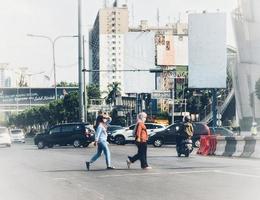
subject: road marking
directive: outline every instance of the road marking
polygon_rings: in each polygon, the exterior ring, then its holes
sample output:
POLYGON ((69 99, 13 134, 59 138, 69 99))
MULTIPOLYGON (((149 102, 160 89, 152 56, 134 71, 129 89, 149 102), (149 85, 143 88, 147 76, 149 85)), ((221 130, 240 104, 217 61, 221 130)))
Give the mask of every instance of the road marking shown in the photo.
POLYGON ((63 178, 54 178, 54 180, 59 181, 67 181, 69 179, 63 178))
POLYGON ((215 172, 215 170, 201 170, 197 171, 181 171, 177 172, 161 173, 157 172, 149 173, 139 173, 125 174, 121 174, 105 175, 99 176, 99 178, 104 178, 115 177, 119 177, 136 176, 142 176, 159 175, 173 175, 184 174, 201 173, 208 173, 215 172))
POLYGON ((214 171, 214 172, 222 174, 232 175, 239 176, 247 177, 254 178, 260 178, 260 176, 249 174, 240 173, 236 172, 232 172, 217 170, 214 171))

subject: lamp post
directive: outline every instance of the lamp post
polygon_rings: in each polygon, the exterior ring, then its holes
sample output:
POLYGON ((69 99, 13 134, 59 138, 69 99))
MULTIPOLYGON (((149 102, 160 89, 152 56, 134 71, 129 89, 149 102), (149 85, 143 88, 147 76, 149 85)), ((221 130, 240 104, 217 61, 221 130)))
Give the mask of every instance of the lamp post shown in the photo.
POLYGON ((55 44, 57 40, 61 38, 72 37, 79 37, 76 35, 62 35, 55 37, 57 38, 52 39, 51 37, 43 35, 27 34, 27 36, 32 37, 44 38, 48 39, 51 43, 52 47, 52 57, 53 61, 51 62, 53 62, 54 78, 55 95, 55 100, 57 100, 57 88, 56 71, 55 54, 55 44))
POLYGON ((35 75, 38 75, 44 73, 44 71, 42 71, 38 73, 28 73, 24 75, 27 75, 29 78, 30 83, 29 86, 29 108, 31 108, 31 77, 35 75))
POLYGON ((83 58, 82 51, 83 49, 82 44, 83 46, 82 37, 82 27, 81 23, 82 17, 81 15, 82 11, 81 4, 82 4, 81 0, 78 0, 78 76, 79 94, 79 120, 82 122, 86 121, 85 120, 84 108, 83 101, 83 85, 82 81, 83 77, 81 76, 83 76, 82 72, 83 68, 83 58))

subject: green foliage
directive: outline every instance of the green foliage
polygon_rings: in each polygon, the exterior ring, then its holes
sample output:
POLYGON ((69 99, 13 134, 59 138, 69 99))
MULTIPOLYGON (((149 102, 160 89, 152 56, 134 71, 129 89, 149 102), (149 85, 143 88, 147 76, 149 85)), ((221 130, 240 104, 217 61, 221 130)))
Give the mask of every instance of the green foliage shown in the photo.
POLYGON ((25 128, 29 126, 40 126, 48 124, 50 126, 54 125, 58 123, 67 122, 74 122, 79 121, 79 109, 78 94, 77 92, 73 92, 65 96, 64 99, 61 99, 53 101, 47 105, 39 107, 35 107, 31 109, 26 110, 22 112, 17 115, 11 115, 9 118, 9 125, 14 125, 17 127, 25 128))
POLYGON ((94 84, 90 84, 92 85, 87 86, 87 91, 88 99, 99 99, 101 96, 100 91, 98 85, 94 84))
POLYGON ((108 104, 112 104, 112 102, 115 106, 116 102, 116 97, 121 94, 121 90, 120 85, 122 83, 117 82, 113 82, 113 83, 108 85, 108 94, 106 98, 106 103, 108 104))
POLYGON ((255 85, 255 92, 258 99, 260 100, 260 78, 259 78, 255 85))

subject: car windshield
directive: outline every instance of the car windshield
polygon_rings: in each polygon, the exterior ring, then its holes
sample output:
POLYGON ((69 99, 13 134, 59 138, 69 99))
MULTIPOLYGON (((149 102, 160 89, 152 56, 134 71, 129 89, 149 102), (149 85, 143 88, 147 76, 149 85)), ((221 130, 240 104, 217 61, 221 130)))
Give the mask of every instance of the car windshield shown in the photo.
POLYGON ((14 134, 21 134, 22 132, 22 130, 11 130, 11 133, 14 134))

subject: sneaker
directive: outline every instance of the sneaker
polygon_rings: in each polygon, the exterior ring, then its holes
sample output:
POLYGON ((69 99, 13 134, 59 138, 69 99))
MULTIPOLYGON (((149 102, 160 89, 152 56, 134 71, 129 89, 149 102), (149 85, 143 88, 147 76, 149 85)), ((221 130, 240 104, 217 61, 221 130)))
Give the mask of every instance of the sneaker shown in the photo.
POLYGON ((141 169, 148 170, 152 169, 152 167, 150 166, 148 166, 141 169))
POLYGON ((86 167, 89 172, 90 166, 90 162, 86 162, 86 167))
POLYGON ((126 163, 129 170, 130 168, 131 162, 128 158, 126 161, 126 163))
POLYGON ((112 170, 116 168, 112 166, 111 166, 106 168, 108 169, 106 170, 112 170))

